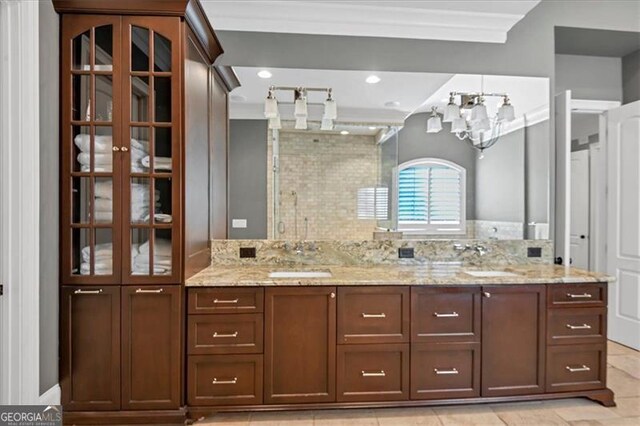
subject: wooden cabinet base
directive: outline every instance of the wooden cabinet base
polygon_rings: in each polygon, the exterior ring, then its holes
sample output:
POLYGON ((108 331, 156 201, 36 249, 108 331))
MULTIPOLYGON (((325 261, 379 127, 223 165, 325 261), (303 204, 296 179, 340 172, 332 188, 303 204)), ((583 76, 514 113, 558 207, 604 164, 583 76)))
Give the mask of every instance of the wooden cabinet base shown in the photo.
POLYGON ((564 392, 511 396, 460 398, 424 400, 390 401, 368 402, 311 403, 254 405, 241 406, 197 407, 188 407, 188 417, 193 421, 223 412, 241 412, 246 411, 259 412, 328 409, 387 408, 460 405, 486 403, 518 402, 551 400, 584 397, 599 403, 606 407, 615 407, 614 395, 610 388, 592 391, 574 392, 564 392))
POLYGON ((187 418, 187 407, 182 407, 175 410, 157 410, 123 411, 99 411, 63 412, 63 424, 83 425, 103 425, 126 424, 184 424, 187 418))

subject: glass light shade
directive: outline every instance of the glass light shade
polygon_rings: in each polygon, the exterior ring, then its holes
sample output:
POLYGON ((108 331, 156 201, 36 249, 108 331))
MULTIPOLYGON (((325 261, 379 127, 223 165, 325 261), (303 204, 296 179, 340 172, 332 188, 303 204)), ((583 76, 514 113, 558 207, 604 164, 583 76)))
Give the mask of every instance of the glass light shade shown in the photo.
POLYGON ((323 130, 332 130, 334 126, 333 125, 333 120, 325 116, 322 120, 320 129, 323 130))
POLYGON ((463 118, 456 118, 452 120, 451 128, 451 132, 454 133, 463 132, 467 130, 467 124, 465 119, 463 118))
POLYGON ((471 120, 482 120, 488 118, 486 106, 482 103, 478 103, 472 108, 471 113, 471 120))
POLYGON ((515 118, 515 113, 514 108, 512 105, 504 103, 499 109, 498 112, 498 119, 501 120, 509 122, 513 121, 515 118))
POLYGON ((307 109, 307 105, 306 98, 298 98, 295 102, 294 116, 298 118, 301 117, 307 117, 308 114, 307 109))
POLYGON ((278 130, 282 128, 281 123, 280 117, 278 115, 277 117, 271 118, 269 120, 269 128, 278 130))
POLYGON ((295 121, 295 125, 294 128, 300 130, 306 130, 307 128, 307 121, 306 117, 297 117, 295 121))
POLYGON ((324 116, 328 119, 333 120, 337 119, 337 105, 334 99, 328 99, 325 101, 324 108, 324 116))
POLYGON ((459 106, 454 103, 450 103, 445 107, 444 111, 444 115, 442 121, 445 122, 453 122, 454 119, 460 118, 460 110, 459 106))
POLYGON ((265 107, 264 112, 265 118, 269 118, 270 119, 275 118, 279 116, 277 101, 274 97, 270 97, 265 100, 265 107))
POLYGON ((428 119, 427 124, 427 133, 437 133, 441 131, 442 129, 442 123, 440 118, 437 114, 428 119))
POLYGON ((476 122, 472 125, 472 130, 475 131, 480 132, 487 131, 491 129, 491 124, 489 119, 487 117, 476 122))

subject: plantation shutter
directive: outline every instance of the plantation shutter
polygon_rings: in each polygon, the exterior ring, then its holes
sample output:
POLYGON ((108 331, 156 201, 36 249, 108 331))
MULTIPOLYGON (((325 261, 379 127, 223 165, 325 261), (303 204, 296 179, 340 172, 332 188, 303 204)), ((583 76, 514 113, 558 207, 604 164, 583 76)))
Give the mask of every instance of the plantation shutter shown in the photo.
POLYGON ((463 188, 461 171, 447 165, 426 163, 401 169, 398 175, 398 221, 407 225, 453 225, 462 223, 463 188))

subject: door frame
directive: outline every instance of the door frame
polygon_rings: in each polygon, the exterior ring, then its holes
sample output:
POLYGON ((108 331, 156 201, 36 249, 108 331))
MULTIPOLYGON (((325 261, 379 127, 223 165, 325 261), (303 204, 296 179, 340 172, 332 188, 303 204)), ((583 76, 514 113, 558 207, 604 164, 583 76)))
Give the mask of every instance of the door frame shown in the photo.
POLYGON ((0 0, 0 51, 3 59, 0 63, 0 281, 4 286, 4 295, 0 297, 0 404, 39 404, 39 341, 40 337, 39 316, 39 221, 40 217, 39 196, 39 21, 39 2, 0 0))
POLYGON ((590 251, 590 270, 606 274, 606 253, 607 231, 606 206, 607 199, 606 195, 607 181, 607 160, 606 156, 607 146, 607 121, 606 112, 610 109, 621 107, 621 101, 597 100, 572 99, 570 109, 572 114, 585 114, 598 115, 599 125, 599 142, 589 146, 590 164, 590 251))

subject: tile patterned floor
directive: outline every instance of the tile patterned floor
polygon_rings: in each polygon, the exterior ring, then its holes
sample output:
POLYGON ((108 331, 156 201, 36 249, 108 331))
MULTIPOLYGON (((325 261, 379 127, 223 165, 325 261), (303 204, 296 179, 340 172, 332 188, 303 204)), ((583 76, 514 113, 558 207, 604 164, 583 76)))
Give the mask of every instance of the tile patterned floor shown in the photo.
POLYGON ((585 399, 571 399, 540 402, 510 403, 445 407, 351 410, 333 410, 267 413, 240 413, 220 414, 200 421, 195 425, 257 426, 364 426, 497 425, 571 425, 575 426, 628 425, 640 426, 640 352, 609 341, 608 346, 608 386, 615 392, 617 407, 607 408, 585 399))

